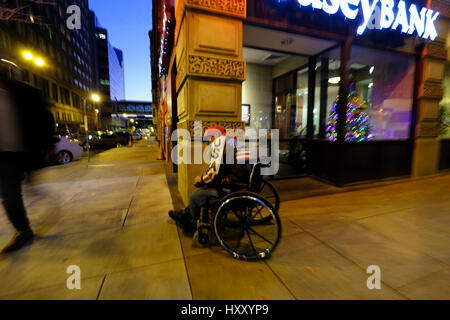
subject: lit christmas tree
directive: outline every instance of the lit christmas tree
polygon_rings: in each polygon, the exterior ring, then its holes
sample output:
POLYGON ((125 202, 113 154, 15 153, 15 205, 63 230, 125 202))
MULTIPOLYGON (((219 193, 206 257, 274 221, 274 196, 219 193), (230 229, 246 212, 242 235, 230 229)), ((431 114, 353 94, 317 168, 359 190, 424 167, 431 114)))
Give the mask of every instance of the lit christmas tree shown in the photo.
MULTIPOLYGON (((345 142, 357 142, 368 141, 372 139, 372 135, 370 134, 369 119, 369 115, 364 111, 363 102, 356 89, 354 80, 350 85, 349 89, 346 120, 345 131, 345 142)), ((337 135, 338 107, 339 96, 337 97, 334 103, 329 116, 329 121, 326 130, 328 140, 333 141, 337 141, 337 135)))

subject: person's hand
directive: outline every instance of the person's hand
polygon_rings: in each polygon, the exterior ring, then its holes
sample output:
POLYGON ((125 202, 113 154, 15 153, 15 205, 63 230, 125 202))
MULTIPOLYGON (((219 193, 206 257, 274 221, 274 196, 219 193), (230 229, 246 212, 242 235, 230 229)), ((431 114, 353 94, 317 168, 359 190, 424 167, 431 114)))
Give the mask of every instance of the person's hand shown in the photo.
POLYGON ((199 187, 202 183, 201 177, 199 176, 198 176, 194 178, 194 186, 199 187))

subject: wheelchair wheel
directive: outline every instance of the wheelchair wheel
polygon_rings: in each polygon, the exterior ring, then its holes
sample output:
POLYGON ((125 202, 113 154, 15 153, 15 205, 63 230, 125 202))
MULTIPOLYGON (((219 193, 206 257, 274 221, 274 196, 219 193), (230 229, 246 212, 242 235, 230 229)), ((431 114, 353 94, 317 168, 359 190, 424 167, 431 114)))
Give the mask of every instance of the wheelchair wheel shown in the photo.
POLYGON ((258 194, 249 192, 237 192, 229 195, 220 201, 217 205, 214 211, 214 231, 218 241, 222 247, 236 258, 247 261, 264 259, 270 255, 276 247, 281 237, 281 223, 277 212, 270 202, 258 194), (254 217, 257 211, 268 219, 255 222, 254 217))
MULTIPOLYGON (((274 186, 268 181, 264 179, 263 179, 257 193, 264 197, 264 198, 270 202, 277 212, 279 211, 280 207, 280 198, 278 193, 274 186)), ((263 215, 259 212, 255 212, 254 221, 257 222, 265 222, 269 221, 272 217, 270 215, 266 216, 261 216, 263 215)))

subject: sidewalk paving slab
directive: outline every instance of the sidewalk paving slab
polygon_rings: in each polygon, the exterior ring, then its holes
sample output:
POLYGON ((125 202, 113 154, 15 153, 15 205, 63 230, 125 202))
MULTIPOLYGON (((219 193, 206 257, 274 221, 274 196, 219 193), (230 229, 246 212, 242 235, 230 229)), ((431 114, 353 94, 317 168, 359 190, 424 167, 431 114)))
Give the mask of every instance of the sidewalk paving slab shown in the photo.
POLYGON ((100 300, 192 300, 184 262, 183 258, 175 260, 168 261, 134 269, 128 269, 123 272, 118 272, 107 275, 100 296, 100 300))
MULTIPOLYGON (((170 189, 163 162, 156 161, 158 150, 154 144, 149 148, 139 146, 135 148, 113 149, 96 155, 88 166, 86 159, 64 166, 51 167, 38 172, 33 183, 24 185, 24 197, 32 224, 38 236, 33 244, 13 254, 0 257, 0 299, 179 299, 183 300, 198 299, 238 300, 297 299, 450 299, 448 287, 450 272, 450 199, 447 191, 450 184, 450 175, 398 182, 343 192, 298 199, 291 189, 289 196, 291 200, 282 202, 280 211, 283 227, 283 236, 272 257, 264 262, 239 262, 217 245, 206 249, 192 248, 192 238, 185 235, 167 216, 167 210, 180 206, 170 189), (82 291, 73 291, 66 288, 68 265, 80 265, 82 273, 82 291), (366 270, 369 265, 379 265, 381 269, 382 290, 369 290, 365 284, 369 275, 366 270)), ((0 207, 0 243, 6 243, 14 232, 0 207)))

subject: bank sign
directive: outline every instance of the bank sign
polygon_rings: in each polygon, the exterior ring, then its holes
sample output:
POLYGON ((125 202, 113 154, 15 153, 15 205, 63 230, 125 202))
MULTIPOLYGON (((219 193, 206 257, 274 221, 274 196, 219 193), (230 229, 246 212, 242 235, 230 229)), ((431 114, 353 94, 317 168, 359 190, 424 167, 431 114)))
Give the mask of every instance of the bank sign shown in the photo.
POLYGON ((409 9, 404 1, 384 0, 297 0, 300 5, 306 7, 311 6, 312 8, 322 10, 331 15, 337 14, 339 10, 347 18, 353 20, 362 12, 363 18, 363 22, 357 29, 357 34, 362 35, 366 29, 388 29, 411 35, 415 32, 420 37, 424 39, 429 39, 433 41, 438 35, 435 26, 435 22, 440 13, 426 8, 419 8, 414 4, 410 4, 409 9))

